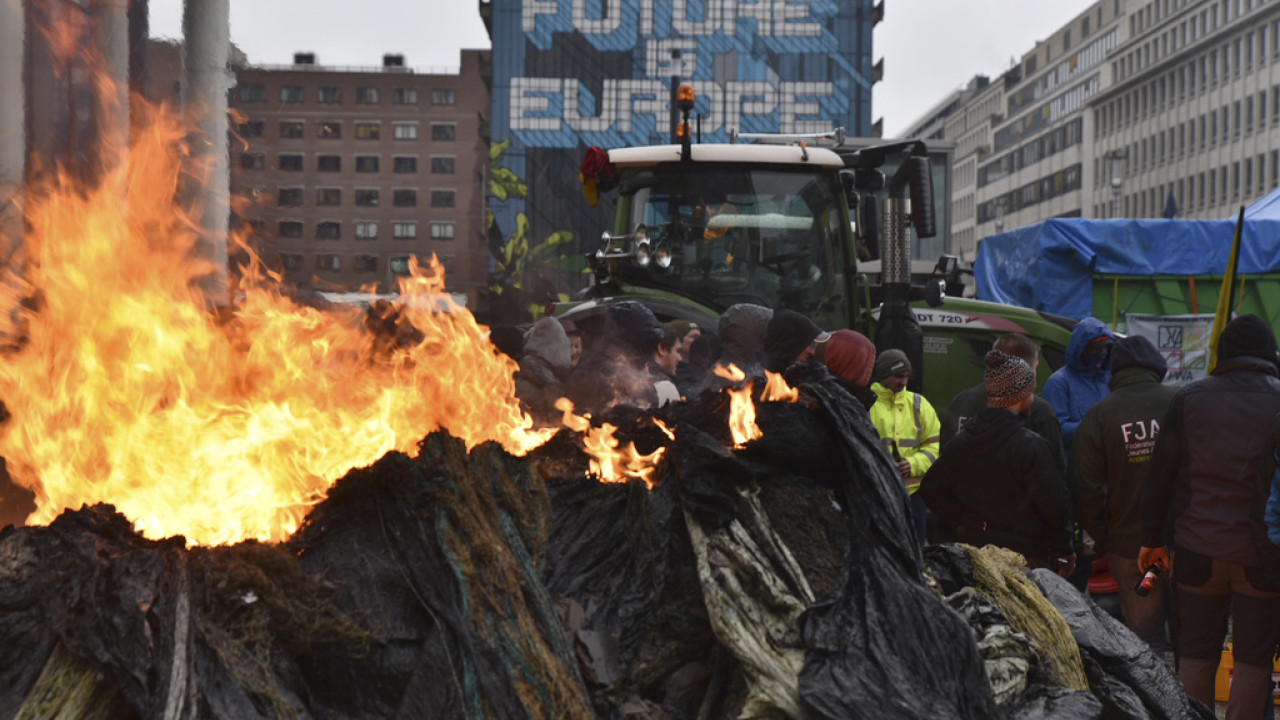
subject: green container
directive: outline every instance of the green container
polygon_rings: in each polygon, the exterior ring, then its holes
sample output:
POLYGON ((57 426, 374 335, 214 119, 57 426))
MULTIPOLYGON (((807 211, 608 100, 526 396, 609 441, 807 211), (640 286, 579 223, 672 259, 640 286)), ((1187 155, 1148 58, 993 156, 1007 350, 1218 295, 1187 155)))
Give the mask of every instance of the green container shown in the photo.
MULTIPOLYGON (((1223 275, 1174 276, 1094 275, 1092 285, 1093 315, 1118 331, 1125 332, 1125 314, 1172 315, 1216 313, 1223 275)), ((1233 310, 1234 314, 1255 314, 1267 321, 1274 331, 1280 331, 1280 273, 1238 276, 1233 310)))

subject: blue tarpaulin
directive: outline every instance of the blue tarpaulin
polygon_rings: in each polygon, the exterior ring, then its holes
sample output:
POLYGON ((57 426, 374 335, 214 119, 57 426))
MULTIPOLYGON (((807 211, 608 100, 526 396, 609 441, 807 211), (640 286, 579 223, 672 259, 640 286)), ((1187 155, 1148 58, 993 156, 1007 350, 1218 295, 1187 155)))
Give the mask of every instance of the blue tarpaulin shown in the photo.
POLYGON ((1278 188, 1256 201, 1246 208, 1245 215, 1245 220, 1266 219, 1275 219, 1280 218, 1280 188, 1278 188))
MULTIPOLYGON (((974 265, 978 298, 1078 318, 1092 315, 1092 281, 1095 275, 1189 276, 1194 275, 1220 275, 1225 271, 1236 220, 1140 220, 1128 219, 1098 220, 1073 218, 1048 220, 984 238, 974 265)), ((1238 267, 1241 274, 1255 274, 1280 271, 1280 219, 1267 218, 1264 211, 1245 222, 1238 267)), ((1270 213, 1280 213, 1280 200, 1274 200, 1270 213)))

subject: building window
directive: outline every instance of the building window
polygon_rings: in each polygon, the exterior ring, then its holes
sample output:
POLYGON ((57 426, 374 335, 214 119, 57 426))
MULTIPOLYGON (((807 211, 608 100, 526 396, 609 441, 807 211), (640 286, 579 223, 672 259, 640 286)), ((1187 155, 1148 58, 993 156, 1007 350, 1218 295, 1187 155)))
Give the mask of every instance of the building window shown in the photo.
POLYGON ((303 223, 300 221, 279 221, 277 225, 277 236, 285 238, 301 238, 303 235, 303 223))
POLYGON ((301 103, 305 101, 305 95, 303 87, 299 85, 284 85, 280 87, 280 102, 285 103, 301 103))
POLYGON ((455 224, 452 222, 432 222, 430 228, 431 238, 435 240, 452 240, 455 236, 455 224))
POLYGON ((277 193, 277 206, 282 207, 290 207, 301 206, 303 202, 303 189, 298 187, 291 187, 287 188, 278 188, 277 193))
POLYGON ((265 154, 261 153, 241 153, 239 165, 242 170, 261 170, 265 169, 265 154))
POLYGON ((393 95, 394 104, 399 105, 418 105, 418 95, 417 88, 394 88, 393 95))
POLYGON ((325 172, 340 172, 342 155, 319 155, 317 158, 317 170, 325 172))
POLYGON ((317 270, 338 271, 341 267, 340 255, 336 254, 327 253, 325 254, 317 254, 315 257, 315 266, 317 270))
POLYGON ((341 188, 317 188, 316 199, 317 205, 328 206, 341 205, 341 188))
POLYGON ((353 270, 357 273, 373 273, 377 272, 378 256, 374 255, 356 255, 353 259, 353 270))
POLYGON ((356 87, 356 103, 366 105, 375 105, 380 104, 380 97, 379 88, 375 87, 356 87))
POLYGON ((393 123, 393 135, 396 140, 416 140, 418 137, 418 128, 417 123, 393 123))
POLYGON ((454 141, 456 136, 456 123, 432 123, 431 128, 431 139, 434 141, 441 141, 443 142, 454 141))
POLYGON ((415 207, 417 204, 417 191, 414 189, 393 189, 393 205, 397 207, 415 207))
POLYGON ((393 158, 393 169, 395 173, 417 173, 417 158, 412 156, 398 156, 393 158))
POLYGON ((291 139, 299 139, 304 137, 304 123, 301 121, 281 121, 279 124, 279 134, 280 138, 291 139))
POLYGON ((417 236, 417 222, 393 222, 393 239, 415 239, 417 236))
POLYGON ((249 84, 242 84, 237 87, 237 96, 239 101, 248 103, 255 102, 265 102, 266 96, 266 89, 264 84, 251 83, 249 84))
POLYGON ((238 128, 239 133, 242 138, 258 138, 264 136, 265 125, 265 121, 257 120, 240 124, 238 128))
POLYGON ((322 139, 339 139, 342 135, 342 125, 341 121, 320 121, 317 135, 322 139))
POLYGON ((392 255, 389 261, 389 268, 392 273, 399 276, 406 276, 410 274, 410 255, 392 255))
POLYGON ((322 86, 317 89, 317 102, 324 104, 341 104, 341 88, 333 86, 322 86))
POLYGON ((380 135, 380 123, 374 122, 357 122, 355 128, 355 134, 357 139, 379 139, 380 135))
POLYGON ((431 190, 431 207, 455 207, 455 190, 431 190))
POLYGON ((303 168, 303 156, 300 154, 286 154, 282 153, 278 155, 277 165, 279 170, 284 171, 301 171, 303 168))
POLYGON ((281 264, 286 271, 298 271, 303 269, 303 255, 295 253, 280 253, 281 264))
POLYGON ((452 106, 456 105, 456 93, 454 89, 448 88, 437 88, 432 90, 432 105, 439 106, 452 106))
POLYGON ((356 172, 365 173, 377 173, 379 170, 379 157, 375 155, 371 156, 366 155, 364 156, 356 156, 355 160, 356 166, 355 165, 356 172))
POLYGON ((355 188, 355 204, 358 206, 378 206, 379 202, 379 190, 375 188, 355 188))
POLYGON ((336 240, 341 238, 341 223, 336 221, 326 221, 317 223, 316 228, 316 239, 329 239, 336 240))
POLYGON ((371 221, 357 221, 355 224, 355 237, 358 239, 376 239, 378 232, 378 223, 371 221))
POLYGON ((455 170, 455 157, 431 157, 431 172, 434 174, 454 174, 455 170))

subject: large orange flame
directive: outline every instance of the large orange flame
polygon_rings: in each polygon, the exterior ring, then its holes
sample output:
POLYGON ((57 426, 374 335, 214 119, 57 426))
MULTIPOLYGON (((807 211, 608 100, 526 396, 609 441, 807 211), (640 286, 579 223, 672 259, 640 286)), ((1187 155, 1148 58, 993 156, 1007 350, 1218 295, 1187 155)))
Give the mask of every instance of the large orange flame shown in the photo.
POLYGON ((789 386, 781 374, 765 370, 766 380, 766 385, 761 397, 763 401, 774 401, 797 402, 799 398, 799 391, 789 386))
MULTIPOLYGON (((602 482, 616 483, 637 479, 644 481, 651 490, 654 486, 653 474, 666 448, 661 447, 648 454, 641 454, 632 442, 619 450, 619 440, 613 436, 618 427, 604 422, 598 427, 592 427, 588 416, 575 415, 573 403, 568 398, 559 398, 555 405, 563 414, 563 424, 570 429, 583 434, 584 449, 589 457, 589 471, 602 482)), ((668 438, 674 440, 674 434, 665 424, 655 419, 655 423, 668 438)))
MULTIPOLYGON (((741 388, 729 388, 725 391, 730 395, 730 410, 729 427, 736 447, 741 448, 748 442, 762 436, 762 432, 755 423, 756 411, 752 396, 754 381, 749 381, 741 388)), ((727 366, 717 365, 714 371, 717 375, 738 384, 747 378, 745 373, 735 365, 731 364, 727 366)))
POLYGON ((450 301, 435 261, 402 284, 404 306, 397 322, 413 324, 423 337, 420 343, 384 348, 364 329, 362 309, 322 311, 292 303, 262 271, 247 274, 234 310, 218 321, 193 281, 207 274, 211 265, 191 256, 198 235, 175 199, 182 166, 183 131, 177 122, 159 113, 130 150, 128 167, 112 172, 95 188, 78 188, 70 176, 27 190, 26 275, 0 281, 0 301, 11 338, 21 338, 21 348, 0 360, 0 396, 12 415, 0 437, 0 450, 16 480, 36 493, 37 509, 28 522, 47 523, 65 508, 110 501, 150 538, 179 534, 201 544, 286 538, 333 480, 350 468, 367 465, 392 449, 411 452, 425 434, 442 427, 472 446, 492 439, 518 455, 544 442, 550 431, 535 431, 514 397, 514 362, 494 349, 471 314, 450 301))

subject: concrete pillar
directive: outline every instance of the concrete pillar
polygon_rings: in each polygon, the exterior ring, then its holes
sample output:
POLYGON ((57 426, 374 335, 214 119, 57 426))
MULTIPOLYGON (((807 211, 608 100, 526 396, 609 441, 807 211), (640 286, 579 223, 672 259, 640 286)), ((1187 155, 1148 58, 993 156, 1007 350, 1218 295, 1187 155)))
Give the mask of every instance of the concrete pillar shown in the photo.
POLYGON ((196 253, 214 265, 215 271, 201 281, 201 288, 211 306, 224 307, 230 303, 228 263, 228 238, 230 182, 228 155, 228 93, 232 79, 228 66, 230 42, 230 0, 185 0, 183 20, 184 46, 184 75, 182 85, 182 97, 184 112, 193 129, 190 138, 190 167, 183 193, 201 234, 196 253))
POLYGON ((127 162, 129 131, 129 46, 128 0, 94 0, 91 11, 94 45, 101 58, 101 74, 95 86, 95 119, 97 130, 99 170, 106 174, 127 162))
MULTIPOLYGON (((25 181, 27 154, 25 68, 25 16, 23 0, 0 0, 0 97, 5 99, 0 105, 0 275, 15 280, 22 276, 23 219, 19 204, 25 181)), ((0 336, 7 335, 12 328, 8 315, 17 308, 0 308, 5 315, 0 320, 0 336)))

